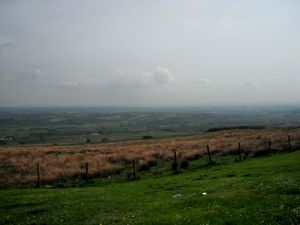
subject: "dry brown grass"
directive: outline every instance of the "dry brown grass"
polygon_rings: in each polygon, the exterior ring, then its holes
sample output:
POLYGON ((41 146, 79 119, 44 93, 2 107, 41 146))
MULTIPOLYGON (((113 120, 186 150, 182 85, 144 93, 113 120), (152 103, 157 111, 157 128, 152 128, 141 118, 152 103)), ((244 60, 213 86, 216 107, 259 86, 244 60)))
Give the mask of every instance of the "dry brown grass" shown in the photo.
POLYGON ((155 165, 158 158, 167 160, 171 160, 173 156, 173 151, 176 150, 179 160, 194 160, 199 158, 206 154, 206 145, 210 146, 212 154, 231 154, 237 151, 238 142, 241 142, 243 152, 250 154, 258 151, 262 151, 268 148, 267 140, 272 139, 272 149, 277 150, 281 150, 287 148, 287 135, 290 134, 292 142, 292 146, 300 145, 300 129, 291 129, 289 132, 285 129, 267 129, 263 130, 235 130, 210 133, 206 133, 202 135, 190 137, 161 140, 134 141, 111 143, 90 144, 73 146, 33 146, 11 147, 4 147, 0 148, 0 186, 6 186, 18 184, 34 184, 36 181, 36 164, 40 162, 43 182, 48 183, 68 178, 83 178, 85 171, 85 162, 89 162, 89 171, 90 177, 99 177, 108 176, 112 174, 118 173, 129 163, 134 159, 138 161, 139 169, 146 170, 155 165))

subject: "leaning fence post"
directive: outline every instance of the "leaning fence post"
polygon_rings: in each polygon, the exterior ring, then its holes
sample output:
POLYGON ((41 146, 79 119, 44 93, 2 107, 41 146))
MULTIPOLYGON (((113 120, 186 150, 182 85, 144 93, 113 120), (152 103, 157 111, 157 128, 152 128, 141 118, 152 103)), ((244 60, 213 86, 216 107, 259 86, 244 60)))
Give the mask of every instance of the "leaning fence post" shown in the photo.
POLYGON ((133 165, 133 171, 134 179, 138 178, 137 177, 136 172, 136 167, 135 160, 132 161, 133 165))
POLYGON ((288 136, 288 146, 289 152, 291 149, 291 139, 289 134, 288 136))
POLYGON ((41 179, 40 168, 40 164, 38 161, 37 166, 37 187, 41 187, 41 179))
POLYGON ((207 146, 207 150, 209 158, 209 163, 212 163, 211 154, 210 149, 208 144, 207 146))
POLYGON ((241 162, 242 158, 241 145, 240 141, 238 144, 239 155, 240 159, 241 162))
POLYGON ((87 183, 88 181, 88 171, 89 173, 88 169, 89 171, 89 165, 87 161, 85 164, 85 178, 87 183))

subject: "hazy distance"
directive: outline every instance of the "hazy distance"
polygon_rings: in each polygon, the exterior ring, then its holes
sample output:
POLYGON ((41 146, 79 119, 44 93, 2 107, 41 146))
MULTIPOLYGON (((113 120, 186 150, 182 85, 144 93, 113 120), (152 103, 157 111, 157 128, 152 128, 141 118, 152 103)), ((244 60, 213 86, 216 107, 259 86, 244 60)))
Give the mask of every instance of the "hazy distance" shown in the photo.
POLYGON ((296 104, 300 102, 300 2, 295 0, 236 1, 230 0, 219 1, 197 0, 162 0, 158 1, 132 0, 80 1, 76 0, 52 1, 34 1, 0 0, 0 106, 119 106, 152 107, 218 105, 233 105, 296 104))

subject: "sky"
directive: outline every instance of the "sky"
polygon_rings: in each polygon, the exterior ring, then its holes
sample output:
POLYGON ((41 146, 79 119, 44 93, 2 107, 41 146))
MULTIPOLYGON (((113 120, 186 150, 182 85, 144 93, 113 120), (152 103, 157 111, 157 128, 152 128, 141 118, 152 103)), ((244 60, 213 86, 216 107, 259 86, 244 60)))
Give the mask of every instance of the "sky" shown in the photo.
POLYGON ((300 104, 300 1, 296 0, 165 0, 73 0, 0 0, 0 106, 129 106, 140 107, 226 105, 281 104, 300 104))

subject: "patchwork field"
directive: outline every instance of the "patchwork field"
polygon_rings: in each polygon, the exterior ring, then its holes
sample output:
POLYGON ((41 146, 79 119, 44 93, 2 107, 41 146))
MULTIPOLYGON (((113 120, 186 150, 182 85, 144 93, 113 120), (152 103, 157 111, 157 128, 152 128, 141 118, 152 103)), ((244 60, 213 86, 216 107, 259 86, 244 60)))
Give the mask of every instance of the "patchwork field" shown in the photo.
POLYGON ((153 175, 160 175, 171 169, 171 163, 173 160, 174 151, 176 151, 179 165, 182 169, 186 169, 190 162, 202 159, 203 162, 207 162, 207 153, 206 146, 209 145, 213 157, 217 158, 221 156, 232 155, 237 155, 238 143, 241 143, 241 150, 244 158, 248 158, 283 151, 288 149, 288 134, 290 137, 292 149, 300 146, 300 128, 288 129, 277 129, 249 130, 234 130, 206 133, 196 136, 158 140, 152 139, 148 140, 102 143, 96 143, 80 145, 54 146, 44 146, 38 145, 14 147, 4 147, 0 148, 0 183, 2 187, 26 185, 29 186, 35 185, 37 181, 37 163, 40 163, 41 177, 43 185, 51 185, 59 183, 79 182, 83 180, 85 175, 85 165, 87 161, 89 165, 89 178, 94 179, 98 179, 117 176, 119 180, 122 176, 125 179, 129 177, 132 166, 132 160, 135 160, 138 172, 147 172, 153 175))

